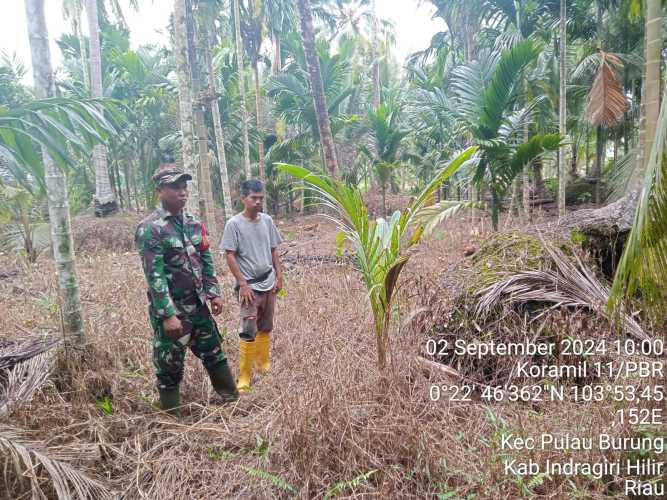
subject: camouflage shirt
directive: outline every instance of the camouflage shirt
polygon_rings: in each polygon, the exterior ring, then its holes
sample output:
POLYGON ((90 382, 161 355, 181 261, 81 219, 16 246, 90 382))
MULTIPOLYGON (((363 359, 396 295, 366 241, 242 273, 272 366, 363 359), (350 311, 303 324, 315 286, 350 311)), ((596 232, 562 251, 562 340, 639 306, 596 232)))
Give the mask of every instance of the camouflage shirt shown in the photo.
POLYGON ((148 287, 148 295, 152 314, 162 319, 179 314, 191 314, 197 310, 198 303, 206 304, 207 299, 221 296, 205 228, 197 217, 188 213, 176 216, 160 207, 140 223, 135 234, 135 244, 140 255, 148 287))

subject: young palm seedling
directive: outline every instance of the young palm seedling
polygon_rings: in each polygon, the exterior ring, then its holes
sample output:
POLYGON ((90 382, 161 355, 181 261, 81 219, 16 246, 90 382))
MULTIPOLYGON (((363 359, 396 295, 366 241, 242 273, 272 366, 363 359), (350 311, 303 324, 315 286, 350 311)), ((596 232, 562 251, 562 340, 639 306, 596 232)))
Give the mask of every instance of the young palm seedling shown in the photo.
POLYGON ((355 254, 357 267, 362 276, 367 289, 373 316, 378 355, 378 365, 381 370, 385 368, 390 356, 389 330, 393 300, 400 274, 409 258, 406 251, 440 222, 452 216, 462 208, 475 206, 469 202, 443 201, 435 205, 427 206, 427 200, 441 185, 463 165, 471 159, 477 148, 471 147, 463 152, 442 169, 420 194, 403 210, 397 211, 388 219, 371 220, 361 193, 357 188, 336 180, 324 174, 317 174, 299 166, 284 164, 277 164, 278 169, 307 182, 318 194, 323 205, 329 207, 334 215, 325 215, 337 224, 346 238, 351 244, 355 254))

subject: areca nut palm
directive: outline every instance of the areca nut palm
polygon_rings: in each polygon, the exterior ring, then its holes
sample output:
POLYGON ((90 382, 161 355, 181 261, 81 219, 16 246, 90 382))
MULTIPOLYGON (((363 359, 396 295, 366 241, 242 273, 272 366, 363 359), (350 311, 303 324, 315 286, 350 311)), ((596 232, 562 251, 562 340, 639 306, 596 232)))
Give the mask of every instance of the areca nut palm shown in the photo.
POLYGON ((326 174, 318 175, 303 167, 277 163, 278 169, 306 182, 318 193, 324 206, 328 207, 335 215, 329 216, 339 227, 346 240, 352 245, 358 270, 361 274, 367 290, 374 321, 374 330, 377 347, 379 369, 384 370, 391 358, 390 339, 389 335, 394 300, 400 274, 409 259, 408 248, 414 245, 438 223, 470 204, 448 201, 426 207, 428 198, 475 153, 477 147, 472 147, 457 156, 438 173, 418 196, 403 210, 394 212, 390 219, 380 218, 372 221, 359 188, 337 180, 326 174))
POLYGON ((404 138, 409 134, 409 130, 402 127, 400 123, 400 110, 394 103, 384 103, 369 112, 367 116, 370 139, 370 144, 361 146, 361 151, 371 161, 382 192, 383 216, 387 216, 386 203, 386 190, 396 168, 399 149, 404 138))
POLYGON ((621 298, 631 299, 638 291, 650 312, 659 315, 663 314, 667 303, 667 297, 664 286, 667 281, 667 155, 667 88, 663 94, 657 129, 647 167, 645 171, 634 218, 633 224, 616 271, 610 304, 613 308, 621 305, 621 298))
POLYGON ((47 192, 44 163, 36 150, 43 147, 48 153, 50 158, 60 170, 67 171, 75 162, 72 154, 88 155, 95 144, 103 142, 120 129, 119 119, 120 114, 115 102, 108 100, 81 100, 66 98, 47 98, 33 101, 21 106, 9 109, 0 106, 0 157, 4 158, 3 166, 8 169, 18 184, 32 194, 47 192))
POLYGON ((319 61, 315 45, 315 36, 312 18, 311 8, 309 0, 296 0, 297 7, 300 19, 300 29, 313 98, 320 138, 323 150, 326 167, 331 175, 335 176, 338 170, 338 166, 325 95, 319 61))
POLYGON ((243 53, 243 42, 241 34, 241 26, 239 0, 232 0, 234 12, 235 34, 235 45, 239 93, 242 117, 243 149, 244 172, 248 180, 251 176, 250 161, 250 154, 248 130, 249 126, 249 118, 246 101, 245 80, 245 75, 243 53))
MULTIPOLYGON (((82 317, 77 274, 76 272, 66 182, 63 172, 59 169, 46 148, 42 146, 42 157, 44 165, 52 243, 58 278, 58 285, 62 306, 63 325, 66 341, 73 346, 83 346, 85 339, 82 317)), ((25 0, 25 5, 35 85, 38 96, 42 98, 50 97, 56 94, 50 54, 49 40, 44 11, 44 0, 25 0)))
MULTIPOLYGON (((559 63, 559 133, 564 138, 566 134, 567 104, 567 90, 566 86, 567 70, 567 32, 566 28, 567 14, 566 0, 560 0, 559 41, 560 46, 559 63)), ((559 148, 558 159, 558 213, 560 218, 565 215, 566 207, 566 168, 565 164, 566 158, 565 146, 564 144, 559 148)))
MULTIPOLYGON (((93 148, 93 162, 95 174, 95 215, 107 215, 117 211, 118 207, 112 188, 107 167, 107 153, 105 145, 99 144, 93 148)), ((86 0, 86 11, 88 19, 90 48, 90 64, 91 96, 95 98, 103 98, 101 53, 100 42, 100 33, 97 0, 86 0)))
MULTIPOLYGON (((612 308, 620 307, 623 298, 631 299, 637 292, 641 292, 641 297, 649 312, 658 317, 664 313, 667 302, 664 285, 667 280, 667 89, 664 90, 658 118, 647 108, 651 106, 656 107, 658 102, 660 53, 661 41, 661 10, 659 0, 648 0, 646 16, 647 35, 646 44, 646 90, 645 147, 649 148, 645 166, 638 165, 639 171, 643 173, 642 183, 639 189, 637 205, 631 230, 615 275, 610 302, 612 308)), ((638 192, 634 191, 627 196, 636 197, 638 192)))
MULTIPOLYGON (((290 141, 304 142, 310 137, 313 143, 318 143, 320 138, 318 123, 318 117, 311 94, 308 74, 301 60, 291 64, 279 75, 269 78, 266 85, 268 96, 272 98, 274 103, 274 113, 279 116, 286 124, 293 125, 298 132, 290 141)), ((332 56, 322 53, 318 53, 324 91, 326 98, 327 110, 331 123, 331 129, 334 134, 346 124, 346 117, 342 114, 341 103, 354 92, 348 81, 349 65, 340 53, 332 56)))
POLYGON ((79 43, 79 54, 84 88, 88 88, 90 84, 88 63, 86 61, 86 56, 85 41, 81 27, 81 20, 83 9, 83 0, 63 0, 63 17, 70 20, 75 37, 76 36, 79 43))
POLYGON ((208 86, 208 91, 212 99, 210 103, 218 160, 218 164, 222 190, 223 200, 223 207, 225 219, 229 219, 233 214, 232 209, 228 170, 225 148, 224 134, 221 121, 219 102, 216 80, 216 74, 214 70, 211 43, 211 34, 215 32, 215 26, 212 15, 209 20, 209 26, 205 25, 206 21, 202 20, 204 41, 205 45, 204 49, 207 68, 208 86), (214 29, 208 29, 210 27, 214 29))
POLYGON ((521 72, 539 53, 538 47, 530 40, 523 40, 509 49, 483 54, 480 59, 457 68, 453 77, 453 105, 459 122, 464 130, 469 133, 474 143, 480 147, 473 182, 480 187, 485 181, 491 193, 491 212, 493 229, 497 231, 501 199, 511 184, 524 167, 545 152, 557 150, 561 142, 559 134, 540 134, 523 141, 523 126, 530 118, 535 102, 512 114, 516 87, 521 72))
POLYGON ((194 139, 193 98, 192 91, 191 72, 189 60, 188 40, 186 24, 186 9, 185 0, 174 0, 174 47, 176 62, 176 69, 178 81, 179 107, 179 113, 181 133, 181 152, 184 171, 191 175, 190 190, 187 208, 189 212, 199 214, 199 193, 198 170, 195 162, 194 139))

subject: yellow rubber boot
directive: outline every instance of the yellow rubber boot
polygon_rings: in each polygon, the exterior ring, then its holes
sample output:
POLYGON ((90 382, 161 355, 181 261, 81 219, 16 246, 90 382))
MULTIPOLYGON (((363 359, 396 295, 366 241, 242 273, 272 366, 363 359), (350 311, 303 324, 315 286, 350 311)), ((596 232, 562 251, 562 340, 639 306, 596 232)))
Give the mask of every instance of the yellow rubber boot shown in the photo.
POLYGON ((252 372, 256 354, 257 341, 251 342, 240 340, 239 347, 239 374, 237 384, 238 391, 242 393, 250 391, 252 380, 252 372))
POLYGON ((258 331, 256 336, 255 343, 257 344, 256 349, 255 366, 258 372, 264 374, 270 370, 270 337, 269 332, 262 331, 258 331))

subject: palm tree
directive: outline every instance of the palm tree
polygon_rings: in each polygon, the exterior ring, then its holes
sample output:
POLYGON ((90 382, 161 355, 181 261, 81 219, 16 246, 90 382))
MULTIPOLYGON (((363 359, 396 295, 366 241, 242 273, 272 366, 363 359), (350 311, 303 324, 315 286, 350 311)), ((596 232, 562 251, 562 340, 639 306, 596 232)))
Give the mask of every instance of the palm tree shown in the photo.
POLYGON ((33 195, 47 194, 47 187, 43 162, 35 150, 41 148, 45 148, 51 160, 63 171, 68 171, 76 162, 74 155, 84 156, 90 153, 95 144, 103 142, 120 128, 116 119, 120 113, 112 103, 93 100, 83 100, 64 98, 47 98, 15 106, 10 109, 0 107, 0 157, 3 167, 10 173, 14 182, 33 195))
MULTIPOLYGON (((286 139, 275 144, 272 149, 289 149, 298 143, 302 153, 307 157, 322 151, 319 130, 318 116, 315 108, 310 85, 310 79, 306 70, 305 55, 296 51, 289 56, 292 60, 281 74, 268 79, 266 85, 268 95, 274 101, 273 112, 286 124, 291 126, 289 135, 286 139)), ((332 131, 334 135, 346 125, 343 104, 350 97, 354 90, 349 81, 350 66, 348 62, 341 54, 331 55, 323 47, 318 53, 318 60, 321 72, 325 98, 332 131)))
POLYGON ((241 24, 239 2, 241 0, 232 0, 233 2, 235 29, 235 43, 237 64, 238 82, 242 116, 243 138, 243 155, 245 176, 249 179, 251 177, 249 139, 248 135, 249 117, 246 103, 245 80, 245 73, 243 61, 243 41, 241 35, 241 24))
POLYGON ((336 155, 324 90, 319 62, 315 46, 315 37, 309 0, 296 0, 297 8, 299 12, 301 33, 307 68, 310 80, 312 94, 314 102, 320 139, 324 153, 325 164, 331 176, 335 177, 338 167, 336 155))
MULTIPOLYGON (((559 67, 560 71, 559 92, 559 132, 563 139, 566 135, 566 121, 567 113, 566 109, 567 97, 566 89, 567 69, 567 29, 566 0, 560 0, 560 35, 559 39, 560 47, 559 67)), ((559 181, 558 190, 558 209, 559 217, 565 216, 565 205, 566 171, 565 160, 566 162, 566 147, 564 143, 559 149, 558 164, 558 177, 559 181)))
POLYGON ((371 0, 372 32, 372 55, 373 59, 372 68, 372 93, 373 98, 372 100, 373 106, 376 110, 380 105, 381 97, 380 65, 378 59, 379 55, 378 28, 378 21, 375 0, 371 0))
POLYGON ((263 4, 265 11, 265 19, 271 38, 273 49, 272 72, 274 76, 278 75, 282 70, 282 39, 291 32, 296 31, 296 15, 294 9, 294 2, 291 0, 264 0, 263 4))
POLYGON ((409 131, 401 126, 401 108, 393 102, 381 104, 378 108, 369 111, 367 119, 370 139, 370 143, 361 147, 361 150, 371 162, 381 190, 382 197, 383 215, 387 217, 386 198, 386 191, 396 171, 399 149, 403 140, 408 135, 409 131))
POLYGON ((631 199, 639 198, 635 212, 634 221, 615 275, 610 303, 614 307, 620 306, 622 297, 631 298, 641 290, 641 296, 648 309, 658 317, 663 314, 667 298, 664 291, 664 284, 667 280, 667 252, 664 245, 667 240, 667 162, 664 155, 667 150, 667 88, 663 94, 662 101, 658 117, 650 108, 657 107, 659 100, 659 67, 661 62, 660 51, 662 46, 661 23, 662 19, 660 0, 646 0, 646 24, 645 135, 645 143, 651 143, 650 151, 645 156, 645 163, 638 166, 643 175, 643 181, 640 190, 636 189, 625 197, 631 199))
MULTIPOLYGON (((93 162, 95 173, 95 213, 99 216, 105 216, 117 212, 118 206, 111 185, 108 172, 106 147, 98 144, 93 150, 93 162)), ((102 69, 99 31, 100 33, 97 6, 97 0, 86 0, 86 10, 89 28, 91 95, 94 99, 103 97, 102 82, 102 69)))
MULTIPOLYGON (((223 207, 225 220, 233 216, 232 209, 231 198, 223 129, 222 127, 215 71, 214 72, 211 42, 211 33, 215 33, 215 29, 209 30, 205 19, 201 19, 204 41, 205 45, 204 50, 208 74, 208 91, 211 99, 210 103, 218 158, 218 162, 223 198, 223 207)), ((211 28, 215 28, 213 21, 213 16, 210 16, 210 22, 211 28)))
POLYGON ((642 174, 648 164, 653 147, 656 134, 660 104, 660 72, 662 41, 661 36, 661 5, 659 0, 646 0, 646 38, 645 89, 644 102, 645 116, 644 139, 644 163, 640 168, 642 174))
MULTIPOLYGON (((208 142, 208 130, 205 120, 206 97, 202 90, 202 77, 204 69, 199 55, 204 47, 203 37, 205 36, 201 22, 195 24, 194 13, 186 12, 186 21, 188 25, 188 57, 191 72, 190 79, 193 100, 193 116, 198 148, 198 171, 200 207, 201 219, 214 242, 217 235, 217 229, 215 217, 215 208, 213 199, 208 142)), ((197 18, 201 20, 202 14, 200 10, 197 14, 197 18)))
MULTIPOLYGON (((85 340, 77 275, 75 264, 66 182, 65 177, 52 158, 47 149, 42 147, 42 156, 44 167, 53 250, 58 278, 59 290, 62 302, 63 326, 66 339, 73 346, 82 347, 85 340)), ((56 94, 50 54, 49 40, 44 11, 44 0, 25 0, 26 15, 36 93, 41 98, 52 97, 56 94)))
POLYGON ((90 84, 89 71, 88 65, 86 61, 86 56, 85 41, 81 27, 81 20, 83 9, 83 0, 63 0, 63 17, 70 20, 73 32, 79 43, 79 54, 83 79, 84 88, 88 88, 90 84))
POLYGON ((559 134, 535 135, 528 140, 524 139, 525 124, 530 120, 535 103, 529 103, 520 110, 510 113, 516 96, 518 77, 527 65, 537 57, 538 50, 530 40, 523 40, 504 52, 494 51, 481 54, 480 58, 471 64, 458 67, 454 72, 452 87, 454 95, 453 104, 460 124, 479 146, 479 156, 473 181, 479 186, 484 181, 488 184, 491 194, 492 223, 494 230, 498 230, 498 220, 501 200, 505 192, 519 173, 529 164, 545 152, 557 149, 561 143, 559 134))
POLYGON ((190 195, 188 199, 188 212, 199 214, 199 193, 198 170, 195 163, 194 142, 193 100, 187 29, 187 13, 185 0, 174 0, 174 49, 177 68, 179 103, 179 111, 181 134, 181 145, 183 169, 193 177, 190 183, 190 195))
POLYGON ((317 192, 325 206, 334 211, 333 219, 339 226, 347 241, 352 245, 358 269, 362 275, 367 289, 374 320, 374 330, 378 356, 378 368, 383 371, 391 362, 390 331, 394 300, 400 274, 411 256, 406 251, 433 229, 435 225, 469 204, 452 202, 444 202, 435 206, 426 206, 427 199, 470 158, 475 150, 473 146, 457 156, 437 174, 420 194, 404 210, 395 212, 390 219, 371 220, 361 193, 358 188, 324 175, 319 176, 302 167, 284 164, 277 164, 280 170, 305 181, 317 192))

